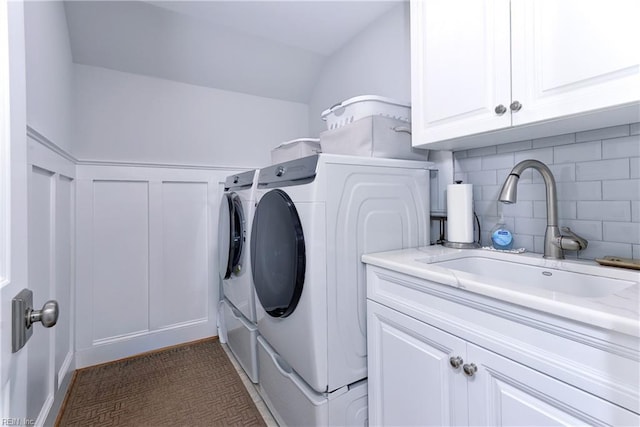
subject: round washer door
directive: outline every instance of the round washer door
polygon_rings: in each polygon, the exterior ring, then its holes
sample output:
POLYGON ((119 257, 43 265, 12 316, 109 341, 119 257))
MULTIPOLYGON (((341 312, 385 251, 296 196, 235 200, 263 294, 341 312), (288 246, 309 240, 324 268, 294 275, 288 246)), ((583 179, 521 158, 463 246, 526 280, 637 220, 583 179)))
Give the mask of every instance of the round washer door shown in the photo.
POLYGON ((251 258, 252 272, 256 293, 260 302, 267 313, 274 317, 287 317, 295 310, 302 292, 305 275, 306 261, 304 237, 301 222, 294 203, 284 191, 276 189, 270 191, 263 196, 258 204, 254 215, 251 238, 251 258))
POLYGON ((234 192, 224 194, 220 205, 218 234, 219 238, 219 268, 220 276, 224 279, 229 279, 234 272, 238 272, 241 268, 240 264, 245 238, 245 222, 243 209, 240 197, 234 192))

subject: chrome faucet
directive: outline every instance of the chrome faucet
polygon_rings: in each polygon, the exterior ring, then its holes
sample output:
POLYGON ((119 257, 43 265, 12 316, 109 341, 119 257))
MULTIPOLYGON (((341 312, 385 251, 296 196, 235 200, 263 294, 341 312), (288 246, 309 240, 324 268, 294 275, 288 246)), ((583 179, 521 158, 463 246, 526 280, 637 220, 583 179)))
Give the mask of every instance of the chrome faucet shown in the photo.
POLYGON ((511 204, 517 202, 517 186, 521 173, 528 168, 532 168, 538 171, 542 176, 545 184, 546 190, 547 223, 544 242, 544 258, 559 259, 564 259, 564 250, 578 251, 586 248, 588 244, 587 240, 575 234, 567 227, 562 228, 563 235, 558 226, 556 183, 552 173, 548 167, 543 163, 537 160, 529 159, 516 164, 505 181, 498 198, 502 203, 511 204))

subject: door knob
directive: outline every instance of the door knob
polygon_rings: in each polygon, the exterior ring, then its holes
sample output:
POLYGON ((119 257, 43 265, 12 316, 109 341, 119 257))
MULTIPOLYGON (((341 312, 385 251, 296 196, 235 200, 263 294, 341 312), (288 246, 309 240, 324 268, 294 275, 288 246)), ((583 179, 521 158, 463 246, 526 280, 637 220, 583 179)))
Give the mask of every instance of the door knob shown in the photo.
POLYGON ((57 301, 53 300, 49 300, 44 304, 42 309, 38 310, 28 309, 26 319, 26 325, 28 329, 31 325, 36 322, 41 322, 44 327, 49 328, 55 325, 58 319, 59 313, 58 305, 57 301))
POLYGON ((516 100, 511 103, 510 106, 511 111, 515 112, 519 111, 522 107, 522 104, 518 101, 516 100))
POLYGON ((495 107, 494 112, 498 115, 503 115, 507 110, 507 109, 503 104, 499 104, 499 105, 495 107))
POLYGON ((55 325, 58 319, 59 311, 57 302, 52 300, 46 302, 40 311, 32 309, 33 303, 33 292, 28 289, 22 289, 12 300, 12 352, 17 352, 22 348, 33 334, 33 329, 32 325, 36 322, 41 322, 43 326, 49 328, 55 325))

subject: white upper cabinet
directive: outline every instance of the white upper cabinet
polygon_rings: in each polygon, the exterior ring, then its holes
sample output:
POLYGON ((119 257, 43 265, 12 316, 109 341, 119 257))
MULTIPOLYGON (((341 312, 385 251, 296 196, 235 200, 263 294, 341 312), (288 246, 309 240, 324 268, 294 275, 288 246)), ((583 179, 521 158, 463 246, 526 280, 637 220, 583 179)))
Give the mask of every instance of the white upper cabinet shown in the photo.
POLYGON ((638 121, 640 94, 640 50, 636 47, 640 36, 640 3, 636 0, 428 0, 411 1, 412 101, 413 145, 434 148, 467 148, 638 121))

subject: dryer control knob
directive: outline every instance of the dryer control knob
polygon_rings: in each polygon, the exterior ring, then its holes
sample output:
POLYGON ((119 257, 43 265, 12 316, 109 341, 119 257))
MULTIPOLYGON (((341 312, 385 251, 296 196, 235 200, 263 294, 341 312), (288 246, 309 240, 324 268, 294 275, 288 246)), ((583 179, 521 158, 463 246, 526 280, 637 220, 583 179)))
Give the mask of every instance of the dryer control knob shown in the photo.
POLYGON ((279 177, 284 175, 286 170, 285 169, 283 166, 281 166, 276 169, 275 175, 279 177))

